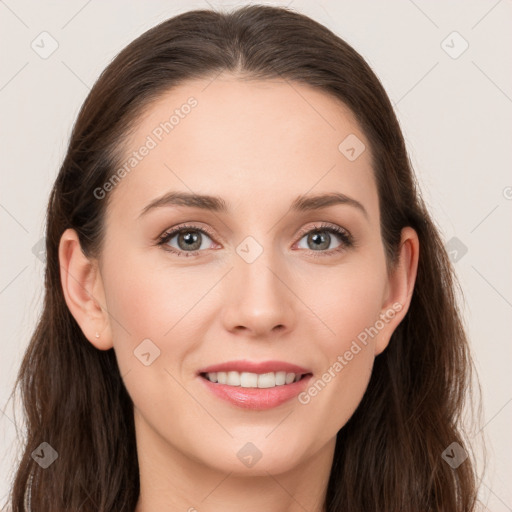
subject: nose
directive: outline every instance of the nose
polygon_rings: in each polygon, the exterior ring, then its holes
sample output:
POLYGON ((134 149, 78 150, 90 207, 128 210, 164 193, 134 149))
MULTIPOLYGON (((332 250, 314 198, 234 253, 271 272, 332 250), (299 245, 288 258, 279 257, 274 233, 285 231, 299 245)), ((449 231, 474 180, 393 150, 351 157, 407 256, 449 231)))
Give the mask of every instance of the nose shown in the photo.
POLYGON ((296 305, 298 301, 292 292, 293 286, 288 282, 290 278, 282 265, 278 265, 276 261, 266 256, 267 250, 256 261, 249 263, 240 258, 235 263, 234 267, 224 285, 225 300, 222 312, 222 319, 225 329, 235 334, 239 333, 256 338, 267 338, 293 330, 296 320, 296 305))

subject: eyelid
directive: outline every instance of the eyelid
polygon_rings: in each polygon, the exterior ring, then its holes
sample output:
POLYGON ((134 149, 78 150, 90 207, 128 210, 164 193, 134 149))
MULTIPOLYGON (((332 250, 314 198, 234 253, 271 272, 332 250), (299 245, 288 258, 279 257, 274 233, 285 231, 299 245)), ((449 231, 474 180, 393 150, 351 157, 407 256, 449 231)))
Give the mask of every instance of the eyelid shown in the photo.
POLYGON ((327 231, 331 230, 335 232, 340 232, 337 234, 343 234, 347 237, 348 241, 352 241, 352 236, 350 232, 346 229, 340 226, 333 224, 323 222, 319 222, 321 223, 312 227, 302 228, 299 231, 297 235, 300 238, 307 234, 311 232, 320 231, 326 230, 327 231))
MULTIPOLYGON (((197 231, 208 235, 211 239, 215 241, 216 237, 212 231, 208 228, 198 224, 186 223, 165 230, 162 234, 157 237, 157 245, 164 245, 167 241, 183 231, 189 230, 193 231, 197 231)), ((197 252, 204 252, 197 250, 195 251, 181 251, 184 252, 188 252, 189 254, 193 254, 197 252)), ((173 248, 167 250, 171 252, 177 252, 177 250, 173 248)))
MULTIPOLYGON (((298 243, 307 234, 314 232, 328 231, 338 236, 342 242, 340 246, 336 248, 324 251, 315 251, 311 250, 307 251, 316 257, 321 256, 330 256, 354 246, 355 244, 352 234, 345 228, 335 224, 331 224, 323 221, 313 226, 305 227, 300 229, 296 236, 297 238, 293 245, 298 243)), ((157 245, 165 246, 167 242, 182 231, 188 230, 201 232, 207 235, 215 242, 216 237, 209 228, 201 226, 197 224, 190 224, 186 223, 166 230, 157 238, 157 245)), ((183 251, 170 247, 163 250, 179 255, 184 254, 188 256, 195 256, 205 250, 183 251)))

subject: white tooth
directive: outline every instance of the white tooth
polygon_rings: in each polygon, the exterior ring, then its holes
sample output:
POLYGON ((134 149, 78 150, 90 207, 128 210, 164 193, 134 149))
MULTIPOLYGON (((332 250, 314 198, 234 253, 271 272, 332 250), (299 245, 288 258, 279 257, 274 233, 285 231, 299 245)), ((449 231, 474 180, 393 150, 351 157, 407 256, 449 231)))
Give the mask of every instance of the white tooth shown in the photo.
POLYGON ((275 387, 275 374, 272 372, 268 373, 258 375, 258 388, 266 388, 275 387))
POLYGON ((254 388, 258 387, 258 375, 254 373, 244 372, 242 372, 240 376, 240 383, 241 387, 254 387, 254 388))
POLYGON ((295 374, 293 373, 287 373, 286 376, 285 382, 286 384, 290 384, 294 382, 295 376, 295 374))
POLYGON ((276 385, 284 385, 286 381, 286 372, 284 371, 278 371, 280 372, 276 372, 276 380, 275 378, 276 385))
POLYGON ((270 372, 263 374, 258 374, 247 372, 227 371, 229 372, 215 372, 207 373, 206 376, 211 382, 228 385, 236 387, 239 386, 247 388, 270 388, 296 382, 301 378, 301 374, 289 373, 284 371, 270 372))
POLYGON ((227 380, 226 384, 232 386, 240 386, 240 376, 239 372, 235 371, 230 371, 228 372, 227 373, 227 380))

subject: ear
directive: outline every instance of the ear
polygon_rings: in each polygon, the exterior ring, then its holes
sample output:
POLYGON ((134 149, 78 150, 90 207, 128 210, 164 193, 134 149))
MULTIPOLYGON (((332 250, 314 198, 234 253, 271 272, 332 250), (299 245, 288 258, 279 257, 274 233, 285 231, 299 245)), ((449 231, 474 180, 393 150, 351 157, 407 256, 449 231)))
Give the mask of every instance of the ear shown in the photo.
POLYGON ((398 261, 389 275, 380 316, 381 323, 385 326, 380 331, 375 343, 375 356, 384 351, 388 344, 394 331, 403 319, 408 311, 413 293, 417 272, 419 256, 419 240, 416 231, 410 227, 406 227, 402 229, 398 261))
POLYGON ((98 349, 105 350, 112 348, 112 339, 102 280, 97 261, 88 259, 82 251, 79 239, 75 230, 69 228, 62 234, 59 245, 59 253, 60 273, 63 292, 68 308, 80 327, 86 338, 98 349), (98 332, 100 337, 95 337, 98 332))

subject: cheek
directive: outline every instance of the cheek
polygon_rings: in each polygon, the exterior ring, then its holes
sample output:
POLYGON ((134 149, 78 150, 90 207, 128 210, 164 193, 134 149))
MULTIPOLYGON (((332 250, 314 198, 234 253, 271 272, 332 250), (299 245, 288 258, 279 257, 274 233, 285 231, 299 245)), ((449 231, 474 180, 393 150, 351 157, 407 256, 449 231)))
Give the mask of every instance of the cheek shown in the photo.
POLYGON ((207 292, 211 285, 209 277, 199 267, 181 268, 175 264, 174 268, 161 257, 156 261, 141 255, 130 257, 126 256, 114 264, 109 265, 109 269, 106 273, 105 284, 109 311, 114 318, 113 327, 121 334, 121 338, 126 337, 126 330, 133 336, 142 334, 145 338, 154 336, 157 340, 172 336, 166 336, 182 318, 186 321, 185 317, 207 292))
POLYGON ((173 415, 173 411, 181 410, 185 405, 192 406, 191 396, 181 384, 185 374, 180 363, 186 360, 189 353, 194 351, 204 336, 198 331, 202 328, 195 315, 200 313, 201 307, 195 307, 211 285, 202 274, 195 279, 193 271, 149 264, 141 258, 126 256, 122 259, 113 258, 105 279, 106 295, 115 352, 120 372, 129 395, 138 411, 150 424, 161 425, 164 431, 179 434, 180 423, 173 415))
POLYGON ((328 335, 317 336, 316 345, 316 352, 322 355, 322 372, 314 378, 299 400, 309 411, 307 416, 316 418, 330 432, 337 432, 350 418, 359 404, 366 390, 373 369, 375 344, 379 331, 375 328, 382 310, 386 274, 377 261, 372 265, 348 266, 334 269, 331 275, 323 277, 319 282, 324 283, 322 287, 308 289, 316 291, 307 295, 307 302, 315 305, 314 311, 328 328, 328 335))
MULTIPOLYGON (((111 264, 105 263, 105 289, 115 352, 123 376, 129 371, 138 372, 142 369, 148 369, 143 363, 151 361, 151 368, 167 368, 174 373, 178 367, 175 361, 182 361, 201 339, 200 324, 195 316, 202 311, 197 306, 215 281, 192 268, 186 269, 164 267, 160 264, 152 265, 141 257, 127 257, 121 258, 111 258, 111 264), (140 357, 149 352, 149 356, 140 357)), ((141 379, 147 379, 147 372, 140 375, 141 379)))
POLYGON ((363 331, 373 325, 381 311, 386 283, 385 273, 381 270, 381 266, 378 261, 371 265, 364 265, 361 261, 361 265, 349 265, 331 268, 326 272, 314 274, 301 284, 301 288, 298 293, 324 323, 329 335, 319 337, 327 343, 324 348, 327 352, 332 354, 332 350, 343 350, 356 337, 363 331))
MULTIPOLYGON (((225 272, 223 268, 206 271, 203 265, 173 266, 161 258, 148 264, 149 257, 124 255, 112 257, 105 276, 105 285, 117 360, 128 391, 136 407, 148 420, 150 424, 159 425, 166 434, 188 431, 192 417, 202 418, 202 413, 183 387, 177 384, 189 378, 182 364, 202 350, 201 341, 208 338, 208 331, 215 327, 215 314, 222 310, 224 293, 237 293, 231 286, 221 287, 206 297, 225 272), (154 362, 147 366, 135 354, 141 355, 140 344, 147 339, 144 350, 154 362), (188 414, 177 419, 173 413, 185 408, 188 414)), ((303 415, 303 436, 308 434, 321 444, 343 427, 357 407, 367 387, 374 360, 374 337, 366 333, 375 323, 381 310, 385 284, 385 267, 378 261, 361 260, 336 266, 306 266, 297 270, 297 279, 288 279, 294 292, 288 298, 297 315, 293 327, 297 338, 314 340, 312 344, 304 348, 321 367, 300 401, 299 410, 303 415)))
POLYGON ((368 347, 349 344, 332 354, 323 373, 313 378, 304 392, 298 396, 299 403, 304 407, 304 416, 310 424, 311 434, 321 431, 325 441, 336 434, 348 421, 354 413, 359 405, 367 388, 372 372, 374 358, 372 349, 368 347))

